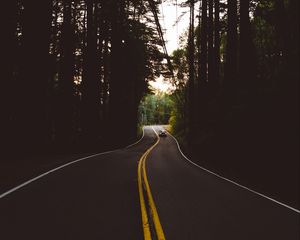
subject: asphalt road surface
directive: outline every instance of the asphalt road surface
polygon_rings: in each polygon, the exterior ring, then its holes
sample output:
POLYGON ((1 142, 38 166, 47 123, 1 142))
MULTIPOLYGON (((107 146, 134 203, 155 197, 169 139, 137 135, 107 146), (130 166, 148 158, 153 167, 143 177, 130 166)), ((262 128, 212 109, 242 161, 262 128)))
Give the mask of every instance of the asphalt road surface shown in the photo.
POLYGON ((233 240, 262 239, 299 240, 300 215, 298 210, 294 210, 240 187, 214 175, 192 164, 183 157, 174 138, 170 136, 158 138, 157 133, 162 127, 158 126, 151 127, 144 127, 144 137, 136 144, 130 147, 82 159, 42 175, 0 195, 0 239, 50 240, 74 240, 78 239, 89 240, 97 239, 114 240, 143 240, 158 239, 181 240, 233 240))

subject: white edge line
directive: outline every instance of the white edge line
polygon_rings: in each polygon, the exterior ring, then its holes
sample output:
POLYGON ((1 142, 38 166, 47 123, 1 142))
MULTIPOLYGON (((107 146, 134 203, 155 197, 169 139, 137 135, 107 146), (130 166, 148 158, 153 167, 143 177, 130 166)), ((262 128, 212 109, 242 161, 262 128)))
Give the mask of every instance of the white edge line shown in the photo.
POLYGON ((179 144, 177 140, 173 135, 168 132, 169 135, 176 141, 178 149, 183 157, 189 162, 195 166, 217 177, 233 184, 239 187, 249 191, 253 193, 271 201, 289 209, 299 214, 300 212, 300 210, 299 210, 281 202, 274 199, 256 191, 249 188, 233 181, 222 176, 209 170, 205 168, 200 166, 189 159, 185 156, 181 149, 179 144))
MULTIPOLYGON (((0 200, 11 193, 15 192, 16 190, 20 189, 29 184, 49 174, 59 170, 75 163, 88 159, 93 157, 110 153, 117 151, 122 149, 122 148, 110 151, 108 151, 91 155, 75 160, 72 161, 55 168, 50 170, 35 177, 13 188, 1 194, 0 195, 0 200)), ((128 148, 140 142, 144 137, 144 127, 142 128, 143 132, 142 137, 136 142, 124 148, 128 148)))
POLYGON ((159 136, 153 126, 154 125, 151 126, 157 137, 159 137, 159 136))
POLYGON ((142 127, 142 135, 140 139, 136 142, 125 147, 125 148, 129 148, 139 143, 144 137, 144 127, 142 127))

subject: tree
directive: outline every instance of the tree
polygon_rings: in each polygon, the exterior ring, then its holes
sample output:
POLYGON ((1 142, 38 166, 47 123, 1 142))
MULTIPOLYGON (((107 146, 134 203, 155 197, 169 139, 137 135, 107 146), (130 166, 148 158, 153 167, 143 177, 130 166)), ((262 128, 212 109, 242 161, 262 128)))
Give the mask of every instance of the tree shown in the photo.
POLYGON ((59 74, 58 91, 58 95, 56 105, 55 107, 57 112, 55 117, 56 129, 56 137, 58 141, 60 146, 70 145, 74 136, 74 123, 73 119, 74 101, 74 75, 75 71, 74 64, 75 59, 74 58, 75 41, 74 30, 75 28, 74 23, 72 20, 72 0, 67 0, 63 2, 63 18, 61 38, 61 45, 60 70, 59 74))
MULTIPOLYGON (((181 48, 174 52, 173 63, 177 74, 174 82, 179 86, 173 95, 176 108, 170 121, 173 132, 178 138, 180 142, 195 161, 199 159, 199 164, 218 171, 262 189, 266 189, 281 198, 297 206, 296 200, 297 196, 291 191, 287 190, 286 186, 293 186, 299 188, 296 178, 299 174, 299 113, 298 109, 299 57, 299 1, 293 0, 239 0, 218 1, 202 0, 200 6, 199 26, 196 30, 198 49, 198 62, 194 63, 198 70, 199 89, 197 98, 198 124, 193 125, 191 120, 185 121, 185 113, 192 110, 186 95, 189 91, 191 78, 179 85, 180 80, 190 68, 177 59, 185 57, 181 55, 181 48), (214 1, 214 26, 212 22, 212 5, 214 1), (189 130, 194 132, 193 139, 190 139, 189 130), (284 180, 278 178, 278 174, 284 174, 284 180), (258 174, 268 172, 267 180, 265 174, 258 174), (286 159, 284 165, 281 159, 286 159), (216 76, 211 74, 216 71, 216 76), (212 45, 214 50, 212 55, 212 45)), ((185 39, 188 43, 186 51, 190 51, 190 39, 185 39)))
POLYGON ((214 1, 212 0, 208 0, 208 10, 209 14, 208 19, 208 39, 207 37, 208 45, 208 83, 210 90, 211 93, 215 92, 216 88, 216 79, 215 74, 216 76, 215 62, 215 58, 214 53, 215 55, 214 46, 214 15, 213 11, 214 7, 213 5, 214 1))
POLYGON ((19 130, 20 139, 25 149, 32 150, 35 148, 44 148, 49 138, 49 125, 47 117, 47 85, 49 74, 48 68, 47 67, 49 63, 49 55, 50 33, 51 21, 52 1, 48 0, 41 2, 37 5, 35 2, 28 0, 24 0, 23 5, 24 9, 22 15, 22 31, 21 52, 20 75, 18 88, 19 106, 18 116, 20 129, 19 130), (35 11, 37 6, 40 11, 35 11))
POLYGON ((199 61, 200 68, 199 77, 198 82, 199 80, 199 91, 200 91, 199 95, 203 95, 202 90, 206 87, 207 83, 207 35, 208 30, 207 9, 207 0, 202 0, 201 22, 200 45, 200 57, 199 61))
POLYGON ((0 103, 1 101, 1 118, 0 122, 2 135, 2 138, 6 144, 2 149, 5 149, 14 143, 14 140, 16 136, 14 128, 16 127, 15 124, 16 119, 15 112, 17 107, 16 103, 18 102, 16 92, 18 87, 13 83, 17 81, 16 80, 14 75, 16 64, 15 59, 17 55, 16 49, 18 48, 17 39, 17 35, 16 31, 18 14, 18 1, 12 1, 6 1, 2 4, 4 4, 3 9, 5 9, 1 15, 2 28, 1 29, 1 40, 2 52, 1 73, 2 77, 1 88, 2 89, 0 103))
POLYGON ((240 2, 240 27, 239 50, 239 83, 237 83, 242 89, 244 91, 253 91, 256 84, 255 77, 256 79, 255 58, 255 50, 252 38, 252 34, 249 16, 249 7, 250 0, 244 0, 240 2))
POLYGON ((189 111, 188 120, 189 118, 189 127, 190 125, 189 132, 189 139, 190 145, 194 138, 193 135, 193 128, 195 124, 195 115, 196 111, 195 102, 195 68, 194 61, 195 47, 194 40, 195 42, 194 29, 194 0, 190 1, 190 20, 189 31, 187 52, 188 56, 189 77, 188 85, 189 87, 188 95, 189 111))
POLYGON ((215 8, 214 17, 214 70, 215 76, 214 74, 215 80, 215 87, 218 88, 220 84, 220 2, 219 0, 215 0, 214 3, 214 10, 215 8))
POLYGON ((237 46, 238 42, 237 29, 237 0, 228 0, 228 14, 227 27, 226 50, 225 61, 226 61, 225 65, 224 88, 226 98, 231 104, 233 100, 234 101, 236 93, 237 77, 237 46))
POLYGON ((100 125, 103 124, 100 120, 100 96, 101 88, 100 82, 101 78, 99 68, 100 70, 100 63, 102 48, 103 37, 99 33, 99 25, 103 19, 100 19, 101 12, 97 1, 88 0, 86 1, 87 11, 87 45, 84 50, 83 72, 82 93, 82 127, 84 138, 90 141, 95 143, 99 134, 100 125), (99 52, 101 54, 96 54, 99 52))

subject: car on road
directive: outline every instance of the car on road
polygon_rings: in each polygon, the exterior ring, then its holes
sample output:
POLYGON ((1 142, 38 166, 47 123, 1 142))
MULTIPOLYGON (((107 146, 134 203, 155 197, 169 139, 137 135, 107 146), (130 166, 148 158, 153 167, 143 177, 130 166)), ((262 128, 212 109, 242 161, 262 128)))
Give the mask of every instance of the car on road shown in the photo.
POLYGON ((159 132, 159 136, 162 137, 166 137, 167 135, 166 131, 164 130, 160 130, 159 132))

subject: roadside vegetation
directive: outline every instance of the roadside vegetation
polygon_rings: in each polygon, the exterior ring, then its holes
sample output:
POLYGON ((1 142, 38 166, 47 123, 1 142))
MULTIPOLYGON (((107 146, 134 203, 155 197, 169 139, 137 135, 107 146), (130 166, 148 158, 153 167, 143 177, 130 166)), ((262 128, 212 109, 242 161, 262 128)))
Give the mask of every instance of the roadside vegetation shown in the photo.
POLYGON ((170 120, 172 130, 184 146, 185 151, 199 164, 245 184, 252 186, 263 192, 299 207, 297 191, 299 187, 299 107, 298 103, 299 79, 299 1, 295 0, 259 0, 224 1, 202 0, 199 8, 198 1, 191 1, 187 3, 190 8, 190 25, 187 33, 181 36, 181 47, 172 53, 172 60, 175 78, 168 80, 177 88, 172 97, 174 105, 170 120))
POLYGON ((139 109, 140 122, 144 125, 150 125, 159 124, 161 125, 168 124, 173 110, 174 110, 174 103, 171 96, 169 94, 161 92, 156 93, 158 94, 151 93, 147 95, 145 95, 140 104, 139 109))

